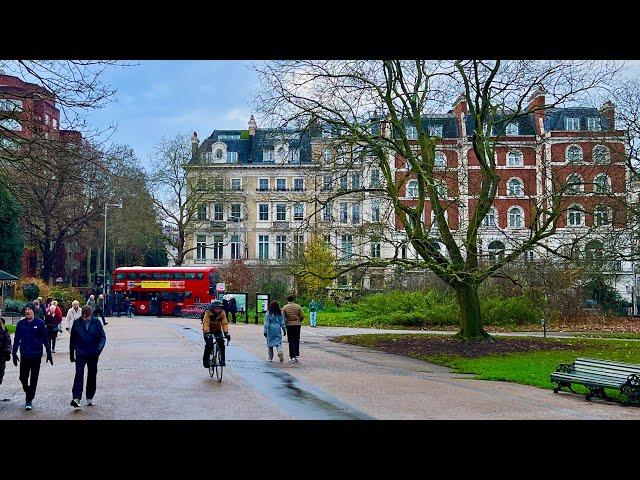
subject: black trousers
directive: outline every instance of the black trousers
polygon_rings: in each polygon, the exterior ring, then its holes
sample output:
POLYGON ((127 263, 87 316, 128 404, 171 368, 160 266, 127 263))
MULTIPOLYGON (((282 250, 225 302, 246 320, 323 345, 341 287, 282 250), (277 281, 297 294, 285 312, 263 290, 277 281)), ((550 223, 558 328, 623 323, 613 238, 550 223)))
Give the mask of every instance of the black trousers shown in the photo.
POLYGON ((26 395, 26 402, 30 402, 34 399, 36 391, 39 374, 41 363, 41 357, 20 357, 19 377, 26 395))
POLYGON ((289 347, 289 354, 290 358, 299 357, 299 347, 300 337, 301 325, 288 325, 286 328, 289 347))
POLYGON ((107 323, 106 322, 103 310, 101 309, 96 308, 95 312, 94 310, 94 314, 96 317, 101 317, 103 324, 107 323))
MULTIPOLYGON (((203 357, 203 365, 205 368, 209 368, 209 357, 213 349, 213 339, 207 334, 203 334, 205 342, 205 347, 203 357)), ((225 348, 224 337, 222 331, 218 332, 214 332, 213 334, 216 340, 219 349, 221 353, 221 360, 225 362, 225 348)))
POLYGON ((236 323, 236 313, 235 311, 231 311, 232 321, 234 323, 236 323))
POLYGON ((5 371, 6 363, 6 362, 3 357, 1 360, 0 358, 0 386, 2 383, 5 371))
POLYGON ((88 368, 86 390, 86 398, 91 400, 94 396, 96 391, 96 382, 98 357, 94 356, 88 357, 76 356, 75 367, 76 365, 76 371, 72 391, 73 399, 81 399, 83 388, 85 364, 88 368))
POLYGON ((55 350, 56 340, 58 333, 58 329, 57 324, 55 327, 47 326, 47 329, 49 337, 50 346, 52 350, 55 350))

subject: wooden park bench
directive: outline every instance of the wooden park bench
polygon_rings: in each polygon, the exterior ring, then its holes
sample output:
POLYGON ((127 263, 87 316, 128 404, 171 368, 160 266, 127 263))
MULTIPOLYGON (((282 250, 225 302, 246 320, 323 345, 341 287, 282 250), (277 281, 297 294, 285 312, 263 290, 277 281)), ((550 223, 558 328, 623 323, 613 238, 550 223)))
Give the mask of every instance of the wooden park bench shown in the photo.
POLYGON ((640 365, 636 365, 588 358, 579 358, 572 364, 561 364, 556 367, 556 371, 550 375, 550 380, 558 385, 554 389, 554 394, 564 387, 577 394, 571 387, 571 383, 585 386, 589 391, 585 398, 589 400, 594 396, 598 396, 606 400, 614 400, 605 394, 605 388, 615 389, 627 396, 628 400, 621 403, 626 406, 632 402, 640 401, 640 365))

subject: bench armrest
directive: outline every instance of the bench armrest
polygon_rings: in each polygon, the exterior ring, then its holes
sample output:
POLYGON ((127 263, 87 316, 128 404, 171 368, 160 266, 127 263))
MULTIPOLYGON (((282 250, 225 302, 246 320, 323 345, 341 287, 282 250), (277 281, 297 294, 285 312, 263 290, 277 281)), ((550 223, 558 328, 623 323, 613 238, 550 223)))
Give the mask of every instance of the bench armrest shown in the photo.
POLYGON ((625 385, 635 388, 640 388, 640 375, 636 374, 630 374, 627 378, 625 385))
POLYGON ((566 373, 571 372, 574 368, 574 364, 559 364, 556 368, 555 372, 562 372, 566 373))

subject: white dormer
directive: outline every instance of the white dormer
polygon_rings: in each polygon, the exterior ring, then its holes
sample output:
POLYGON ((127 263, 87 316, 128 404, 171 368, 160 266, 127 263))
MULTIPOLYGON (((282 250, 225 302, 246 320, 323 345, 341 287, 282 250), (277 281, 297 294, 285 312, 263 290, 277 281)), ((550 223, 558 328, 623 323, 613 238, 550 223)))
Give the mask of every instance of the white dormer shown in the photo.
POLYGON ((219 141, 212 144, 211 149, 212 154, 212 158, 211 163, 226 163, 227 157, 227 145, 224 143, 219 141))
POLYGON ((274 161, 277 163, 287 163, 289 156, 289 147, 288 143, 284 142, 279 142, 274 145, 274 161))

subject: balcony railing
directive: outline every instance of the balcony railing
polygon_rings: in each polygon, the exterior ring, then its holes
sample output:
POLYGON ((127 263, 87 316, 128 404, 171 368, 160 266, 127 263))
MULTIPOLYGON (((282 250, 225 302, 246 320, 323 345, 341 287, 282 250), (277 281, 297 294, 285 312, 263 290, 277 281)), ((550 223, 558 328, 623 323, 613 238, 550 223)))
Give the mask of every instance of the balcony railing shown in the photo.
POLYGON ((210 228, 218 229, 222 229, 226 228, 226 222, 222 221, 211 221, 210 224, 210 228))
POLYGON ((276 229, 288 229, 290 224, 289 223, 288 221, 274 221, 273 224, 273 228, 276 229))

